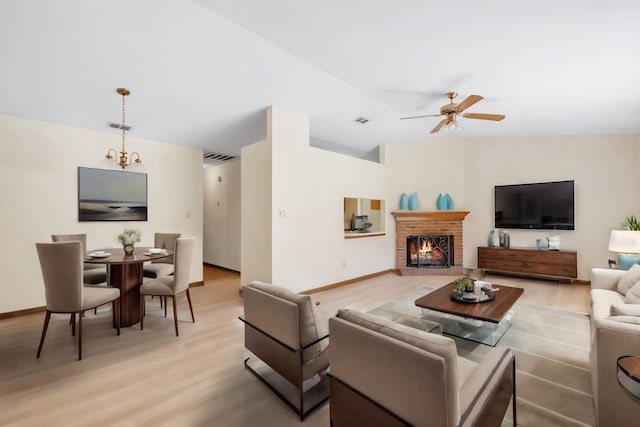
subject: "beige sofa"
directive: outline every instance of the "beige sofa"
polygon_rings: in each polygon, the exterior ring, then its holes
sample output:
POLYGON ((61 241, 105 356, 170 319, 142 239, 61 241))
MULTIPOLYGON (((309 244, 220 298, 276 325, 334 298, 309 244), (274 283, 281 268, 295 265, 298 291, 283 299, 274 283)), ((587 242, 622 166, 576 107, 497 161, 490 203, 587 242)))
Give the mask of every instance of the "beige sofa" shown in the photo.
MULTIPOLYGON (((638 425, 640 421, 640 403, 628 394, 618 382, 616 365, 618 357, 628 355, 640 355, 640 317, 626 315, 634 309, 639 309, 640 305, 625 305, 625 295, 618 291, 620 280, 627 272, 621 270, 596 268, 591 270, 591 349, 592 383, 597 425, 601 427, 638 425)), ((628 286, 621 286, 620 290, 624 292, 628 286)))
MULTIPOLYGON (((402 425, 447 427, 452 426, 500 426, 510 401, 515 402, 515 359, 509 348, 496 347, 478 364, 457 356, 455 341, 450 338, 405 326, 373 315, 351 310, 340 310, 337 315, 329 320, 331 342, 330 359, 330 414, 332 427, 363 425, 402 425)), ((514 409, 513 416, 515 425, 516 414, 514 409)))

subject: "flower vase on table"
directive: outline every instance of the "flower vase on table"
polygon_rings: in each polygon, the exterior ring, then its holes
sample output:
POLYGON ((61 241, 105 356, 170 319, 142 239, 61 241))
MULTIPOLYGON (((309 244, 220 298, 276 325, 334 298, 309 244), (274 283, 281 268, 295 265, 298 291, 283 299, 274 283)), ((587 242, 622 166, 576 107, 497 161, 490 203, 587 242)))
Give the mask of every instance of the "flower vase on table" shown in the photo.
POLYGON ((124 253, 127 255, 133 255, 135 248, 135 243, 140 241, 140 232, 136 230, 126 229, 125 228, 124 232, 118 235, 117 239, 123 246, 124 253))

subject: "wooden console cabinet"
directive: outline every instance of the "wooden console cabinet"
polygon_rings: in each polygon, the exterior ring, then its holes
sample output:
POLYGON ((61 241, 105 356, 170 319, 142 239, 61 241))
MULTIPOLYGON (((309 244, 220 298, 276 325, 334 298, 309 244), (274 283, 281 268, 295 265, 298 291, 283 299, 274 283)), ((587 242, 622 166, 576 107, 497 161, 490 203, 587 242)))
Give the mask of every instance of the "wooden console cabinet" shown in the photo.
POLYGON ((493 272, 572 281, 577 277, 577 252, 568 250, 554 251, 531 248, 478 247, 478 268, 493 272))

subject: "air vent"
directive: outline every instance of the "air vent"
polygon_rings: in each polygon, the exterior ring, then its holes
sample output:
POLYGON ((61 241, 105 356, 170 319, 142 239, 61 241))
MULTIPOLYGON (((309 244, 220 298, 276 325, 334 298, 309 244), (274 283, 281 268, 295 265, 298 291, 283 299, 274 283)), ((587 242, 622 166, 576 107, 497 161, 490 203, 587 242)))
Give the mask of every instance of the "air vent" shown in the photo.
POLYGON ((235 159, 238 157, 211 152, 205 152, 203 156, 204 159, 217 161, 224 162, 235 159))
POLYGON ((364 124, 368 122, 369 120, 363 117, 359 117, 355 119, 355 121, 361 124, 364 124))
MULTIPOLYGON (((108 127, 116 129, 122 130, 122 128, 121 124, 110 122, 108 123, 108 127)), ((127 131, 131 130, 132 126, 125 125, 124 128, 125 131, 127 131)))

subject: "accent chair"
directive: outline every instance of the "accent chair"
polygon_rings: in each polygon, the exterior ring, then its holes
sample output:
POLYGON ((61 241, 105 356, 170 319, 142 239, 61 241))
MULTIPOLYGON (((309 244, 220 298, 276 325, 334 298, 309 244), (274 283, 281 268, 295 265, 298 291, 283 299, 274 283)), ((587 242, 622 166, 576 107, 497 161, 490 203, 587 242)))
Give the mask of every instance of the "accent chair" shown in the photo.
MULTIPOLYGON (((87 284, 95 285, 107 282, 107 273, 106 266, 87 263, 83 263, 83 282, 87 284)), ((82 246, 83 257, 87 250, 87 234, 53 234, 51 236, 52 242, 57 242, 80 241, 82 246)))
MULTIPOLYGON (((174 272, 174 263, 175 253, 174 258, 155 261, 153 261, 149 264, 145 264, 143 268, 143 273, 144 277, 155 278, 172 275, 174 272)), ((174 250, 176 238, 182 237, 180 233, 155 233, 154 238, 154 247, 162 249, 174 250)))
POLYGON ((515 358, 510 349, 496 346, 478 364, 458 356, 455 341, 451 338, 410 327, 372 315, 352 310, 339 310, 337 316, 328 320, 331 339, 330 366, 330 420, 333 427, 361 425, 418 426, 450 427, 467 426, 500 426, 510 403, 513 409, 513 424, 516 425, 515 358))
POLYGON ((241 319, 245 325, 245 349, 252 354, 247 356, 244 361, 245 367, 266 385, 302 419, 328 401, 328 378, 323 374, 329 366, 329 343, 326 325, 316 313, 315 304, 311 296, 298 294, 288 289, 276 285, 255 281, 243 286, 244 315, 241 319))

